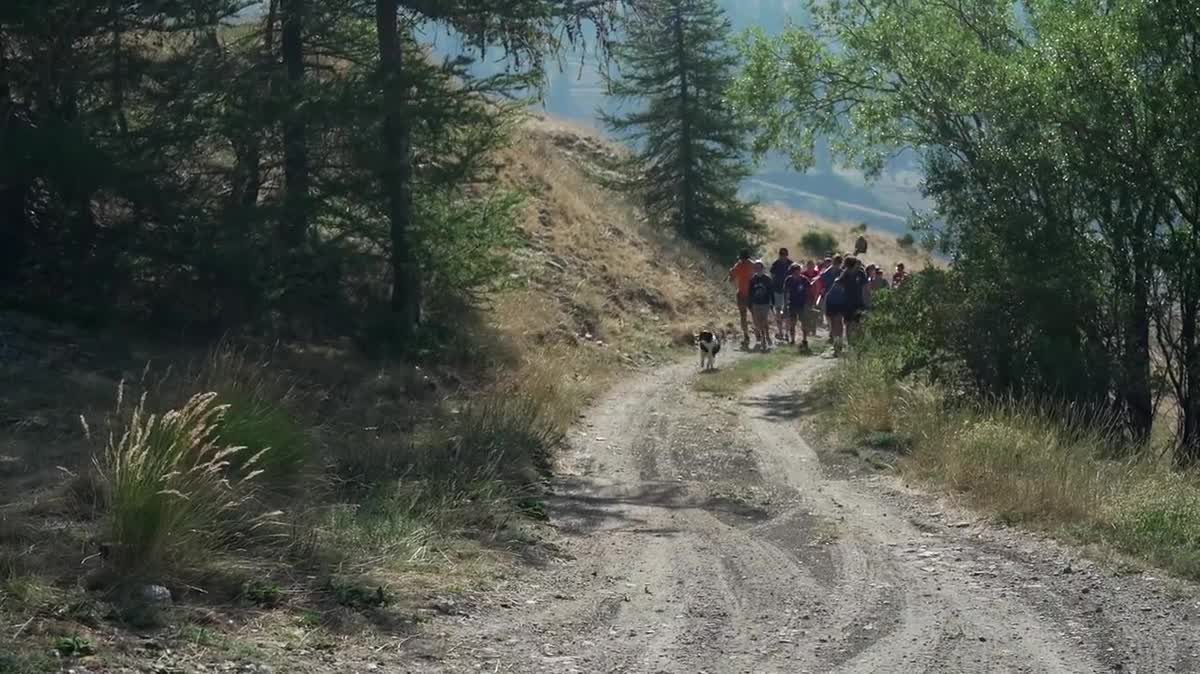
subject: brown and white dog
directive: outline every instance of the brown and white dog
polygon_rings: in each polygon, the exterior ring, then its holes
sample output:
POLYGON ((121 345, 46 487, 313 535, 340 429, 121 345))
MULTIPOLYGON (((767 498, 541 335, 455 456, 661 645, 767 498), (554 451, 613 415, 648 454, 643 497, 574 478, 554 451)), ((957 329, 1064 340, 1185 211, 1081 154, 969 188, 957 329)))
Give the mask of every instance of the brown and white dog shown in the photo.
POLYGON ((700 355, 700 365, 702 370, 706 371, 715 369, 715 363, 716 357, 721 348, 721 339, 716 333, 710 330, 701 330, 696 337, 696 342, 700 355))

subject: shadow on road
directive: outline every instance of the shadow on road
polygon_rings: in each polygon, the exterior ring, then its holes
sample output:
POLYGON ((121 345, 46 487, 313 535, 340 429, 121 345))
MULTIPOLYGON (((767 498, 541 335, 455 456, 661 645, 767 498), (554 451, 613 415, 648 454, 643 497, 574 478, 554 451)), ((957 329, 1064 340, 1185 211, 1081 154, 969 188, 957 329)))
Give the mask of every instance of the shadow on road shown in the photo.
POLYGON ((785 393, 778 393, 749 398, 739 403, 744 407, 757 410, 761 418, 772 421, 794 421, 814 414, 827 408, 829 404, 827 400, 808 391, 794 391, 785 393))
POLYGON ((581 478, 571 478, 560 482, 556 494, 547 498, 552 520, 565 536, 586 536, 600 530, 616 533, 627 533, 669 536, 682 533, 680 528, 647 528, 645 519, 633 513, 639 508, 658 508, 672 510, 700 509, 711 513, 728 515, 754 520, 766 518, 766 512, 758 508, 724 497, 701 497, 689 492, 687 483, 677 482, 647 482, 621 485, 605 484, 581 478))

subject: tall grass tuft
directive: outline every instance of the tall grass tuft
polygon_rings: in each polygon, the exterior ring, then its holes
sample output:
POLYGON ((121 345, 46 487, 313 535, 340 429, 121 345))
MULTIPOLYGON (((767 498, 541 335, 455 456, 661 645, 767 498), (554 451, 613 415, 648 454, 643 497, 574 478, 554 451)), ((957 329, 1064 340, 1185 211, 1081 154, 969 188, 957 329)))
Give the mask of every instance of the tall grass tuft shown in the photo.
POLYGON ((119 436, 111 435, 104 454, 95 461, 107 487, 109 548, 109 560, 115 568, 126 573, 162 572, 218 546, 251 526, 245 507, 253 494, 253 481, 261 473, 257 466, 267 450, 261 450, 241 462, 245 472, 235 479, 230 478, 231 459, 247 450, 243 447, 218 444, 218 429, 227 406, 216 404, 216 393, 195 394, 183 406, 160 415, 148 412, 143 394, 119 436))
MULTIPOLYGON (((188 384, 195 390, 212 391, 217 393, 224 410, 217 422, 220 443, 255 448, 269 448, 269 452, 261 455, 254 469, 262 471, 262 480, 276 487, 284 487, 295 481, 302 472, 313 463, 313 443, 306 430, 289 411, 289 402, 293 397, 293 389, 278 371, 262 358, 251 358, 246 351, 222 343, 211 351, 199 371, 188 384)), ((244 476, 251 469, 243 464, 252 455, 240 451, 229 457, 233 475, 244 476)))

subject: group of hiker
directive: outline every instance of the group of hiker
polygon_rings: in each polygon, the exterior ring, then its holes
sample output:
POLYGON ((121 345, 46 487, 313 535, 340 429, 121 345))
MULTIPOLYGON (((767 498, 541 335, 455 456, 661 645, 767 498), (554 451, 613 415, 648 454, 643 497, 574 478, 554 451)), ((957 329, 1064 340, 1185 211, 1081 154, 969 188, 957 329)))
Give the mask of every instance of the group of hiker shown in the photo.
MULTIPOLYGON (((864 266, 857 254, 828 255, 822 260, 809 259, 802 262, 792 261, 787 248, 780 248, 778 258, 768 267, 762 259, 752 259, 750 250, 743 250, 728 276, 737 288, 737 301, 743 337, 742 349, 750 349, 751 327, 759 350, 767 351, 776 343, 795 344, 798 333, 800 350, 810 350, 809 339, 823 321, 827 323, 833 355, 840 355, 846 344, 856 339, 864 312, 870 307, 872 295, 881 290, 902 285, 909 276, 903 263, 897 263, 890 280, 886 278, 882 267, 872 264, 864 266), (771 333, 772 321, 775 325, 774 341, 771 333)), ((855 247, 865 253, 865 246, 860 245, 855 247)))

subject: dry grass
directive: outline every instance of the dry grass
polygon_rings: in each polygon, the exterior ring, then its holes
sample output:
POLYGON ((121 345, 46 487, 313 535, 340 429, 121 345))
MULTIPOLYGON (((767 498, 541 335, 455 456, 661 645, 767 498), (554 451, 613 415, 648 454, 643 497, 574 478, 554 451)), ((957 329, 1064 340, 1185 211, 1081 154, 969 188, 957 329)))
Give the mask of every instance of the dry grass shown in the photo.
MULTIPOLYGON (((813 256, 803 250, 799 243, 806 232, 815 230, 829 233, 839 244, 838 252, 848 252, 854 250, 854 242, 859 235, 855 228, 857 223, 837 222, 815 215, 773 205, 759 207, 758 215, 770 228, 768 252, 783 247, 790 248, 793 258, 806 259, 813 256)), ((885 270, 892 270, 896 263, 904 263, 909 271, 916 271, 931 265, 941 265, 939 261, 918 247, 902 246, 895 235, 876 229, 867 229, 865 233, 868 243, 868 253, 863 256, 864 263, 882 265, 885 270)))
POLYGON ((897 466, 909 476, 941 486, 1006 523, 1042 527, 1081 542, 1094 543, 1192 579, 1200 578, 1200 473, 1179 473, 1144 454, 1133 460, 1111 460, 1114 437, 1093 421, 1073 419, 1068 410, 1054 410, 1028 404, 1000 403, 980 406, 964 405, 939 388, 924 384, 880 381, 881 365, 864 356, 845 360, 832 376, 841 427, 850 432, 854 442, 898 449, 903 454, 897 466))

